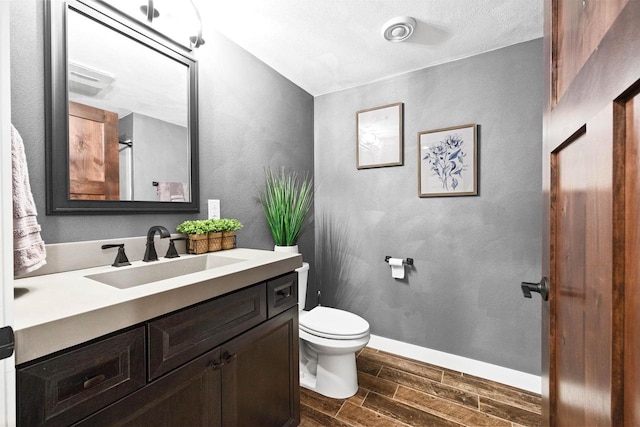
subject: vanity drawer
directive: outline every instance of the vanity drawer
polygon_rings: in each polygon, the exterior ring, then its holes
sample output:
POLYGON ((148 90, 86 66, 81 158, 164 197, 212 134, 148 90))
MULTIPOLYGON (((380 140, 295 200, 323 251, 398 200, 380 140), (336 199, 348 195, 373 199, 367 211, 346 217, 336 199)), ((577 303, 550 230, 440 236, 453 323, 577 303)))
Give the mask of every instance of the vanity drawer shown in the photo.
POLYGON ((144 345, 145 337, 144 326, 134 329, 100 341, 92 343, 74 350, 24 368, 18 369, 18 424, 23 426, 48 425, 52 426, 69 425, 146 385, 144 345))
POLYGON ((294 272, 268 281, 267 284, 267 293, 268 317, 271 318, 294 306, 298 303, 298 287, 297 280, 298 274, 294 272))
POLYGON ((241 333, 262 322, 267 319, 266 298, 266 284, 262 283, 179 311, 148 323, 148 377, 150 381, 172 370, 241 333))

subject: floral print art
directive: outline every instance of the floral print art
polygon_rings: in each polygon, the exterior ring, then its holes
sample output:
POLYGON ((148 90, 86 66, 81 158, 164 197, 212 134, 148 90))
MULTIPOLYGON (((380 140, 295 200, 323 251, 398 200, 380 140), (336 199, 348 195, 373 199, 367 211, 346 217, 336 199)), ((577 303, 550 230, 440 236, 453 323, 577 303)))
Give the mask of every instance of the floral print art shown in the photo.
POLYGON ((467 168, 465 161, 466 154, 464 150, 464 140, 457 134, 448 134, 444 139, 429 147, 427 153, 423 159, 427 161, 433 174, 442 184, 444 191, 455 191, 459 184, 464 172, 467 168))

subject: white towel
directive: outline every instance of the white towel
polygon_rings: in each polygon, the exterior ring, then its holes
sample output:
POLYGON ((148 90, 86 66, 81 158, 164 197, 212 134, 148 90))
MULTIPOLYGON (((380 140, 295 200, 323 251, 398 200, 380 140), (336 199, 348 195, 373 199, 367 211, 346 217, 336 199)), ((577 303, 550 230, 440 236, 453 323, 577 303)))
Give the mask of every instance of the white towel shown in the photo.
POLYGON ((28 171, 23 141, 17 130, 12 124, 11 129, 13 208, 14 271, 14 276, 24 275, 37 269, 46 264, 46 253, 45 246, 40 234, 41 228, 36 219, 37 213, 29 181, 28 171))

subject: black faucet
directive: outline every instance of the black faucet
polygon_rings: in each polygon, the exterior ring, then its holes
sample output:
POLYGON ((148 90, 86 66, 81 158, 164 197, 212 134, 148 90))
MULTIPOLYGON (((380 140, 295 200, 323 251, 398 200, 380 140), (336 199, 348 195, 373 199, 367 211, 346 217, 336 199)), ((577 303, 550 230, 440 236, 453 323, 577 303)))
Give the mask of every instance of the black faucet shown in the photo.
POLYGON ((168 230, 164 227, 159 225, 155 225, 150 228, 147 235, 146 249, 143 260, 144 262, 157 261, 158 257, 155 248, 154 241, 154 237, 156 232, 160 234, 160 238, 169 238, 170 234, 168 230))

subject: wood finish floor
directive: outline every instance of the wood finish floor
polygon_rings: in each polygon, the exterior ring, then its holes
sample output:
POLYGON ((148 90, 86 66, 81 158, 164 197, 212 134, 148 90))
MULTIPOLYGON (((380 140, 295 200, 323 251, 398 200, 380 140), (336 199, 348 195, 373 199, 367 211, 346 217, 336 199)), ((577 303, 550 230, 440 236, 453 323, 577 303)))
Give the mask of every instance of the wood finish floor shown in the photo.
POLYGON ((301 427, 336 426, 340 427, 435 426, 496 426, 500 427, 539 426, 541 422, 541 399, 539 395, 487 380, 373 349, 366 347, 356 358, 358 371, 359 389, 356 395, 348 399, 331 399, 301 387, 301 427))

